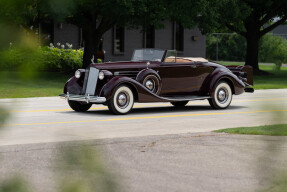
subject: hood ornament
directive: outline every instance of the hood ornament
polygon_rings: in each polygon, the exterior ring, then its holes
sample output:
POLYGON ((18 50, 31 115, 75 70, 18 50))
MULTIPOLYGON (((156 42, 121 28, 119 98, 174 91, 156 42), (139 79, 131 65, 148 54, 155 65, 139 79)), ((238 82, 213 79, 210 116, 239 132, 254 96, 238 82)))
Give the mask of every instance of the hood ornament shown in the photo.
POLYGON ((94 62, 94 56, 93 54, 91 61, 92 64, 96 64, 94 62))
POLYGON ((146 68, 147 70, 150 64, 149 60, 146 64, 146 68))

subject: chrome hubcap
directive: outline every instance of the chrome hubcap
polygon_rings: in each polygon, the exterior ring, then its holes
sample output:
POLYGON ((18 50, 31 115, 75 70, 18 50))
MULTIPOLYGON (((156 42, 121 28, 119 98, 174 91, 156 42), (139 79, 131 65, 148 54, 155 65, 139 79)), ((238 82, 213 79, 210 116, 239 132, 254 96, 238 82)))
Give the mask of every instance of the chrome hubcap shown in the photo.
POLYGON ((149 90, 153 90, 154 88, 154 82, 151 80, 147 80, 145 84, 145 85, 149 90))
POLYGON ((228 97, 228 94, 226 89, 225 91, 224 87, 222 90, 221 88, 218 92, 218 93, 217 97, 220 103, 225 103, 227 101, 228 97))
POLYGON ((121 92, 120 94, 119 92, 117 99, 117 103, 120 108, 124 108, 128 106, 129 102, 129 97, 127 93, 123 92, 121 92))

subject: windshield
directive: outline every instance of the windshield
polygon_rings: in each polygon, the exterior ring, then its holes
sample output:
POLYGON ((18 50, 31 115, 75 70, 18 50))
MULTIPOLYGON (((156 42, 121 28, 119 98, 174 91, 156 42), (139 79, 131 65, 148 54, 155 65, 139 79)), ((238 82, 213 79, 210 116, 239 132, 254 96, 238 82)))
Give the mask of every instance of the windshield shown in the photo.
POLYGON ((164 50, 148 49, 139 49, 134 51, 133 56, 131 60, 132 61, 146 61, 144 60, 151 61, 159 61, 159 62, 161 61, 163 57, 165 52, 164 50))

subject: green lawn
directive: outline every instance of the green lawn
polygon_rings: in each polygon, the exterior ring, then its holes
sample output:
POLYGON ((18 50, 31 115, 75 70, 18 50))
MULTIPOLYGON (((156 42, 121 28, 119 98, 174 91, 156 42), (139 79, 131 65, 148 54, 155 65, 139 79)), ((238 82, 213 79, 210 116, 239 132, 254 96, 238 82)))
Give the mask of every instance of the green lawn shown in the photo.
POLYGON ((281 136, 287 136, 287 124, 279 124, 275 125, 269 125, 253 127, 244 127, 234 128, 224 129, 213 131, 216 132, 221 132, 233 134, 241 134, 258 135, 262 135, 281 136))
POLYGON ((65 83, 68 79, 70 75, 64 75, 59 73, 47 72, 41 72, 33 75, 25 76, 19 76, 23 74, 15 72, 0 72, 0 98, 18 98, 33 97, 56 96, 63 92, 63 88, 65 83))
MULTIPOLYGON (((254 88, 257 89, 276 89, 287 88, 287 67, 281 67, 281 70, 279 71, 273 69, 273 66, 267 65, 261 65, 263 64, 259 65, 260 69, 268 72, 272 73, 272 75, 264 76, 255 76, 254 79, 254 88)), ((223 62, 219 62, 220 64, 227 65, 244 65, 244 62, 225 62, 221 61, 223 62)))

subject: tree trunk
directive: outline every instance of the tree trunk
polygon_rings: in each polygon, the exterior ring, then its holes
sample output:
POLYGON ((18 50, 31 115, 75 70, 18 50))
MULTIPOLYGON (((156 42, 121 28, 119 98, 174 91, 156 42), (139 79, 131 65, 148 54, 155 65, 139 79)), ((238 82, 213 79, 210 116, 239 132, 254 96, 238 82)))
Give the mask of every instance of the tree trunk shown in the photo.
POLYGON ((246 39, 247 43, 246 57, 245 64, 246 65, 252 66, 255 73, 257 73, 259 72, 258 57, 259 47, 259 43, 260 35, 253 31, 250 31, 252 32, 247 31, 246 39))
POLYGON ((94 58, 94 61, 96 64, 97 60, 97 52, 98 54, 100 40, 102 35, 97 33, 96 26, 94 25, 88 25, 90 26, 85 26, 83 29, 84 48, 83 60, 83 64, 82 68, 87 68, 92 62, 92 58, 94 58))

